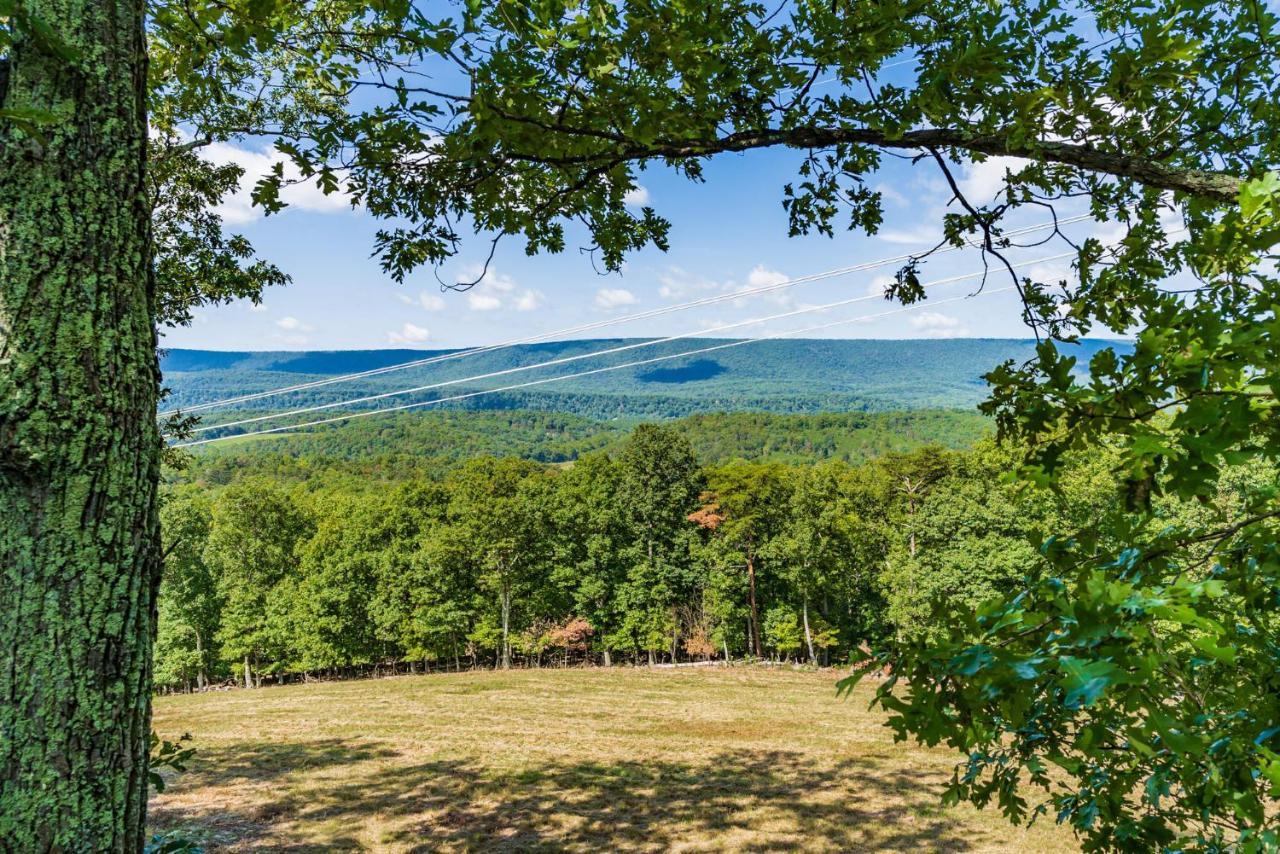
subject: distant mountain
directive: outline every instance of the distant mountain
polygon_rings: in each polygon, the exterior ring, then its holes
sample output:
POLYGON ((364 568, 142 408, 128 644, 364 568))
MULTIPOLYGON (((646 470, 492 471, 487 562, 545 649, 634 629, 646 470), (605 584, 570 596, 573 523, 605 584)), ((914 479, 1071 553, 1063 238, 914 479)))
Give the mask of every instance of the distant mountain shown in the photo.
MULTIPOLYGON (((240 404, 237 409, 280 409, 330 403, 424 386, 438 387, 350 406, 353 410, 464 395, 488 389, 496 392, 426 408, 516 409, 577 414, 596 419, 663 418, 722 411, 759 411, 780 413, 877 412, 924 409, 971 409, 986 396, 982 374, 1005 360, 1025 361, 1034 355, 1033 341, 1006 339, 901 340, 777 340, 746 343, 729 339, 696 339, 642 346, 642 339, 602 339, 532 344, 462 357, 459 351, 386 350, 285 352, 235 352, 171 349, 161 358, 166 384, 173 392, 165 406, 186 406, 420 360, 442 358, 437 363, 240 404), (645 364, 581 376, 571 375, 643 360, 645 364), (529 367, 550 361, 559 363, 542 369, 529 367)), ((1123 342, 1087 340, 1068 348, 1084 367, 1095 352, 1105 347, 1128 348, 1123 342)))

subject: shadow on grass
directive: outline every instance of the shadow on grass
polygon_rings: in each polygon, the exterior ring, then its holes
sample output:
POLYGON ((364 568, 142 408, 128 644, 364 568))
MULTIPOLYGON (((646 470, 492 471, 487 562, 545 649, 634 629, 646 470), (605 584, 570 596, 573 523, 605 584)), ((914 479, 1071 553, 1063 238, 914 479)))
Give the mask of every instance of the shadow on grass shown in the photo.
POLYGON ((764 850, 892 850, 965 851, 973 847, 974 831, 938 809, 939 778, 863 760, 819 768, 805 754, 782 751, 730 751, 699 765, 660 760, 541 765, 514 771, 495 771, 469 761, 435 761, 417 764, 362 761, 390 759, 398 754, 385 746, 327 741, 309 744, 245 744, 204 751, 202 763, 179 786, 192 794, 208 786, 229 794, 228 803, 218 803, 216 794, 176 803, 162 801, 152 813, 156 829, 190 828, 211 847, 266 848, 275 851, 328 851, 361 848, 371 821, 380 827, 377 844, 418 851, 459 850, 665 850, 673 847, 764 850), (269 784, 250 794, 235 791, 248 781, 269 784), (306 779, 305 771, 327 770, 325 780, 306 779), (286 788, 282 775, 305 773, 286 788))
POLYGON ((301 743, 279 743, 259 742, 201 749, 197 753, 200 760, 197 764, 201 783, 209 785, 229 785, 242 780, 261 782, 292 774, 334 766, 347 766, 374 759, 390 759, 398 756, 397 751, 381 745, 346 741, 339 739, 328 739, 301 743))

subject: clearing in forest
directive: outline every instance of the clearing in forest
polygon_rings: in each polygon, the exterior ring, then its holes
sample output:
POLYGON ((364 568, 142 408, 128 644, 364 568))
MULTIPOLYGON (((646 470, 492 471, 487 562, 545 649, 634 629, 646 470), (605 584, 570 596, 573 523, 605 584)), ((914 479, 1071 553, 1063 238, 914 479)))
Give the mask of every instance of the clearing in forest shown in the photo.
POLYGON ((819 851, 1075 851, 1071 835, 1045 818, 1030 829, 1011 828, 994 809, 941 808, 940 800, 955 754, 893 742, 880 713, 867 711, 871 687, 863 684, 849 700, 836 699, 835 674, 742 668, 536 670, 414 676, 162 697, 156 701, 154 728, 165 738, 192 732, 199 757, 151 805, 155 829, 184 829, 211 850, 376 851, 499 850, 632 851, 804 850, 819 851))

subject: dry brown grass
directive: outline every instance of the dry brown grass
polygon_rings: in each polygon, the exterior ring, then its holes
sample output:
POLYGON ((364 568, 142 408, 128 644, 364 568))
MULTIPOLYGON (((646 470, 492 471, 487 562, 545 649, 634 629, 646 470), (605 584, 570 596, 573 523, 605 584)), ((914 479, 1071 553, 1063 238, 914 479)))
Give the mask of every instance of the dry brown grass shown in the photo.
POLYGON ((163 737, 193 732, 199 759, 152 803, 155 828, 188 830, 211 850, 376 851, 493 850, 637 851, 1076 851, 1069 833, 1044 820, 1030 829, 1010 828, 994 810, 942 809, 938 798, 953 765, 952 754, 893 742, 878 713, 866 711, 870 688, 862 686, 851 700, 836 699, 831 673, 702 668, 683 670, 555 670, 423 676, 159 698, 154 726, 163 737))

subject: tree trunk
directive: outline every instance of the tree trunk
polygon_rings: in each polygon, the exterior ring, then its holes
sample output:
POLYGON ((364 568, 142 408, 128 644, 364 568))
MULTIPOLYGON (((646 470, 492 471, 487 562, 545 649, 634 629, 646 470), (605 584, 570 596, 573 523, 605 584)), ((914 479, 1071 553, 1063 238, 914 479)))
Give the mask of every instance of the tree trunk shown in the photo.
POLYGON ((810 663, 816 665, 817 663, 808 615, 808 600, 806 595, 803 601, 802 616, 803 614, 803 625, 810 663))
POLYGON ((199 631, 194 631, 198 661, 196 679, 197 689, 202 690, 206 687, 207 679, 205 665, 205 658, 201 635, 199 631))
POLYGON ((509 630, 510 606, 510 591, 504 590, 501 594, 502 643, 501 658, 501 666, 504 671, 510 668, 510 653, 509 630))
POLYGON ((911 558, 915 558, 917 552, 915 522, 916 507, 915 502, 915 491, 919 487, 913 486, 908 480, 906 489, 910 490, 908 504, 908 515, 910 527, 909 540, 909 554, 911 558))
POLYGON ((243 661, 243 669, 244 687, 247 689, 252 689, 253 687, 252 673, 249 656, 246 654, 243 661))
POLYGON ((139 850, 144 842, 154 609, 160 562, 157 502, 160 442, 154 420, 159 376, 152 311, 154 299, 150 267, 150 213, 144 180, 146 149, 144 7, 142 0, 27 0, 22 6, 79 55, 74 64, 22 36, 0 65, 0 108, 42 110, 60 116, 36 140, 0 119, 0 734, 0 851, 139 850))
POLYGON ((605 667, 607 668, 612 666, 611 654, 609 648, 605 647, 603 650, 603 662, 605 667))
POLYGON ((758 658, 762 657, 762 648, 759 627, 759 616, 756 592, 756 577, 754 556, 748 549, 746 562, 748 574, 751 635, 751 640, 753 647, 754 655, 758 658))

